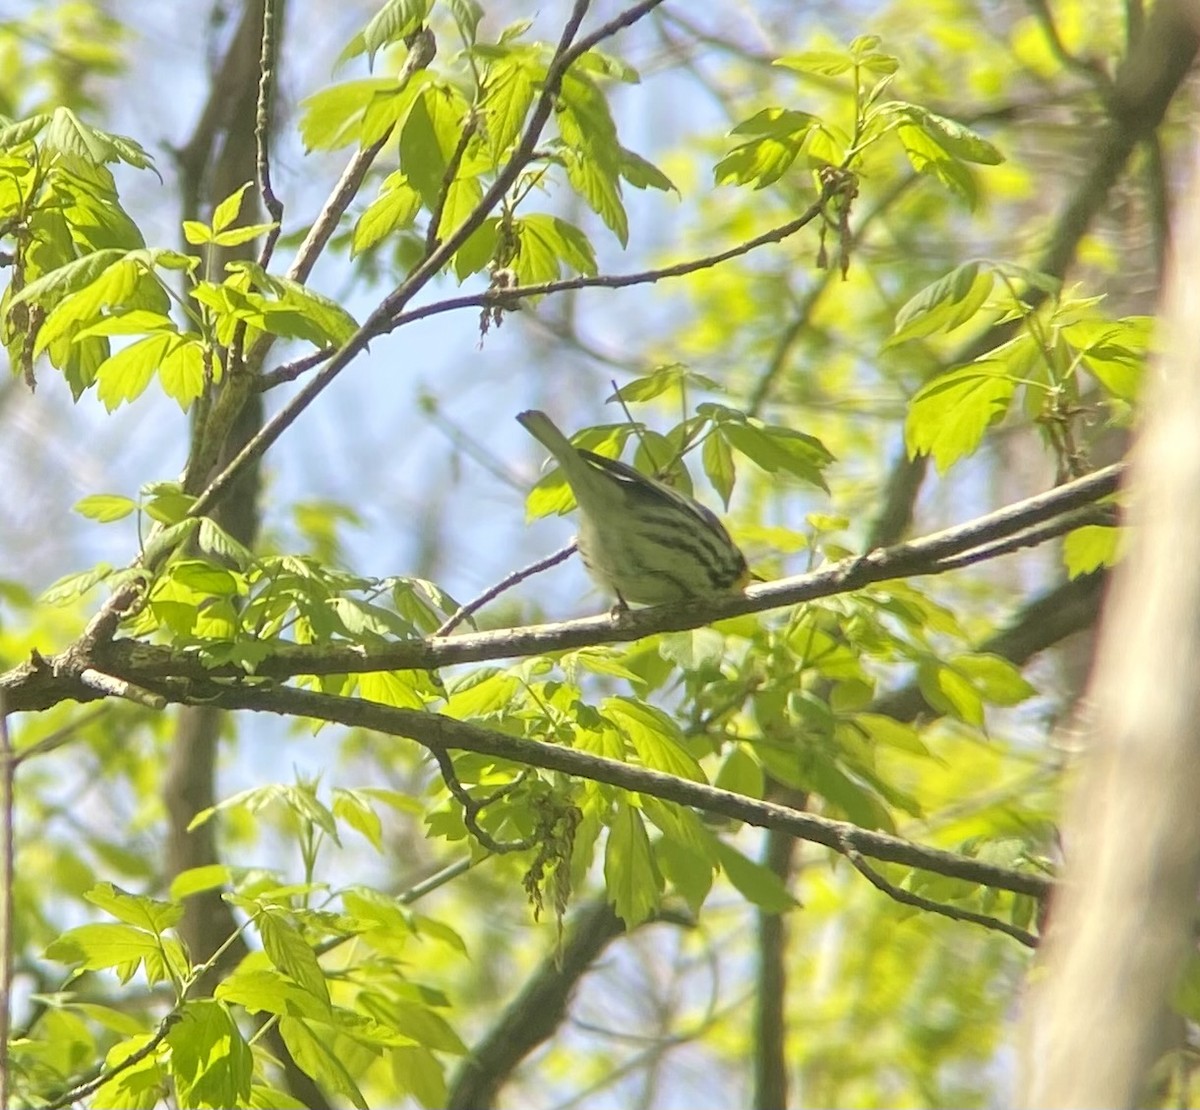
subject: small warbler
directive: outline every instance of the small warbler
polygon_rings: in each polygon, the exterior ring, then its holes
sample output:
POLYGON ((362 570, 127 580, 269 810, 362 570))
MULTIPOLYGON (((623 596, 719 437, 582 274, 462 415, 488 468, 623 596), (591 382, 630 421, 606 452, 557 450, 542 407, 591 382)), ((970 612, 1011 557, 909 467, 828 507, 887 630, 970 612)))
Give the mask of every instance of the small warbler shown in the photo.
POLYGON ((517 420, 554 456, 576 498, 581 517, 577 547, 590 576, 623 607, 629 602, 647 605, 663 604, 711 594, 741 590, 750 578, 746 560, 714 513, 690 498, 622 462, 574 446, 545 413, 534 410, 518 413, 517 420))

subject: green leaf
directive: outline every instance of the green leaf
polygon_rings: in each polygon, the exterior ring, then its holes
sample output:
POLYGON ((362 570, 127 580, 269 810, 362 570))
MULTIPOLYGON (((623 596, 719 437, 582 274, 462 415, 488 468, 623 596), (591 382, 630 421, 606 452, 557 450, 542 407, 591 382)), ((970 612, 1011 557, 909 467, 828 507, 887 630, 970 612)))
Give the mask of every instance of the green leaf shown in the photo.
POLYGON ((757 190, 776 182, 794 163, 812 132, 821 126, 818 118, 806 112, 777 108, 767 108, 737 125, 731 134, 749 134, 757 137, 736 147, 714 167, 714 180, 718 185, 730 182, 738 185, 753 183, 757 190))
POLYGON ((498 241, 497 231, 500 221, 495 217, 488 217, 471 234, 455 254, 453 262, 456 276, 460 283, 472 274, 480 272, 495 258, 498 241))
POLYGON ((254 564, 255 556, 251 551, 218 525, 211 518, 205 517, 200 519, 197 526, 197 542, 201 551, 220 558, 228 560, 240 569, 245 570, 254 564))
POLYGON ((367 799, 355 791, 338 788, 333 791, 332 810, 334 816, 342 820, 364 836, 378 852, 383 852, 382 822, 367 799))
POLYGON ((170 579, 200 594, 220 596, 236 596, 245 592, 244 580, 222 567, 197 559, 185 559, 171 563, 168 573, 170 579))
POLYGON ((103 494, 85 496, 73 506, 74 511, 85 517, 104 523, 113 522, 124 518, 137 510, 137 503, 132 499, 118 495, 103 494))
POLYGON ((379 195, 367 208, 356 223, 352 238, 351 257, 357 256, 394 232, 411 226, 420 210, 422 200, 416 190, 410 187, 404 174, 396 172, 389 175, 381 185, 379 195))
POLYGON ((159 331, 123 348, 102 362, 97 373, 96 395, 110 412, 119 407, 122 401, 133 401, 143 393, 168 355, 184 346, 185 340, 181 336, 159 331))
POLYGON ((918 729, 911 725, 884 715, 864 712, 853 715, 853 720, 856 726, 864 731, 868 740, 877 744, 882 744, 917 755, 929 757, 931 753, 926 745, 921 741, 918 729))
POLYGON ((593 246, 581 230, 561 218, 542 214, 532 214, 514 222, 513 230, 518 238, 518 253, 513 265, 522 284, 534 284, 555 279, 561 276, 563 262, 578 273, 593 275, 597 272, 593 246))
POLYGON ((787 912, 798 904, 787 890, 779 876, 767 867, 750 859, 718 837, 713 837, 715 852, 724 873, 734 887, 750 902, 767 914, 787 912))
POLYGON ((1145 317, 1129 317, 1116 321, 1097 319, 1079 320, 1063 328, 1062 333, 1069 343, 1081 353, 1083 364, 1111 396, 1132 403, 1137 400, 1144 379, 1151 321, 1145 317))
MULTIPOLYGON (((363 116, 377 93, 395 96, 399 91, 394 78, 373 78, 341 83, 324 89, 302 101, 299 130, 307 151, 332 150, 352 144, 359 140, 363 116)), ((411 102, 406 98, 404 102, 407 107, 411 102)))
POLYGON ((948 662, 958 673, 965 676, 985 700, 994 705, 1014 706, 1034 695, 1036 691, 1014 663, 997 655, 986 653, 953 655, 948 662))
POLYGON ((116 264, 124 260, 129 252, 123 249, 110 248, 93 252, 72 262, 67 263, 29 283, 10 298, 9 307, 22 303, 40 303, 55 302, 90 285, 116 264))
POLYGON ((169 891, 172 901, 180 901, 192 895, 227 886, 233 881, 232 870, 225 864, 211 864, 186 869, 178 874, 172 879, 169 891))
POLYGON ((521 688, 521 682, 515 675, 497 668, 481 668, 476 671, 459 676, 447 684, 451 692, 444 709, 447 715, 458 719, 471 720, 489 716, 509 707, 521 688))
POLYGON ((911 457, 921 454, 931 454, 939 471, 943 473, 957 460, 975 451, 989 427, 1004 417, 1013 396, 1016 385, 1003 361, 984 359, 935 378, 920 390, 910 403, 905 426, 906 444, 911 457))
POLYGON ((159 941, 153 933, 125 924, 93 923, 66 930, 46 948, 46 958, 62 963, 76 965, 85 970, 114 969, 122 981, 128 981, 136 971, 141 961, 159 958, 161 951, 159 941))
POLYGON ((640 76, 637 70, 622 58, 602 51, 594 47, 582 55, 575 63, 576 70, 622 81, 631 84, 640 83, 640 76))
MULTIPOLYGON (((72 1012, 83 1015, 107 1029, 128 1037, 141 1035, 145 1029, 144 1022, 137 1016, 131 1013, 100 1004, 83 1002, 72 1002, 71 1007, 72 1012)), ((41 1021, 47 1020, 45 1015, 41 1021)))
POLYGON ((125 347, 102 363, 97 374, 97 396, 111 413, 123 402, 132 401, 143 393, 168 355, 180 348, 185 342, 181 336, 168 333, 154 333, 125 347))
POLYGON ((718 433, 727 440, 730 446, 749 458, 768 473, 775 473, 782 470, 824 490, 828 489, 821 470, 832 461, 832 456, 820 441, 814 437, 781 426, 760 426, 747 422, 727 421, 718 426, 718 433))
POLYGON ((893 334, 884 345, 889 347, 914 338, 924 337, 937 333, 948 333, 972 319, 991 294, 995 279, 994 273, 975 260, 960 266, 919 291, 897 312, 893 334))
POLYGON ((807 131, 820 122, 819 118, 807 112, 773 107, 760 110, 753 116, 737 124, 729 133, 737 135, 768 136, 779 138, 802 138, 807 131))
MULTIPOLYGON (((231 276, 245 275, 266 296, 275 300, 258 301, 263 315, 260 326, 274 334, 286 337, 306 339, 318 345, 342 345, 358 330, 357 321, 340 303, 290 278, 269 274, 255 263, 241 261, 229 264, 231 276)), ((226 283, 220 290, 235 295, 239 292, 226 283)), ((254 303, 252 295, 241 294, 250 303, 254 303)))
POLYGON ((469 108, 461 94, 446 84, 429 84, 422 90, 413 103, 403 127, 400 140, 400 168, 407 176, 409 182, 419 193, 426 207, 432 210, 437 206, 450 160, 457 147, 469 108))
POLYGON ((390 671, 365 673, 359 676, 359 693, 363 699, 385 705, 417 710, 425 710, 426 704, 414 679, 414 671, 390 671))
POLYGON ((626 148, 620 147, 619 168, 620 176, 636 189, 652 188, 662 191, 679 191, 674 184, 661 169, 641 156, 626 148))
POLYGON ((361 34, 362 48, 368 55, 369 64, 373 66, 375 56, 379 50, 388 45, 401 41, 419 28, 428 15, 429 0, 388 0, 370 21, 361 34))
POLYGON ((159 369, 159 381, 165 393, 179 404, 180 408, 186 412, 192 403, 203 394, 206 382, 205 369, 205 348, 201 342, 194 340, 175 344, 162 359, 159 369))
POLYGON ((750 754, 742 744, 735 744, 721 764, 714 782, 715 786, 750 798, 761 799, 765 793, 765 778, 761 765, 750 754))
POLYGON ((692 671, 717 668, 725 655, 725 637, 714 629, 705 627, 674 633, 664 633, 659 640, 659 651, 663 658, 669 660, 685 670, 692 671))
POLYGON ((950 191, 962 197, 973 210, 978 198, 976 185, 970 171, 958 160, 952 156, 932 137, 919 126, 901 124, 896 131, 910 163, 917 172, 934 177, 950 191))
POLYGON ((620 180, 622 149, 617 139, 617 132, 603 92, 592 79, 577 71, 569 71, 564 77, 556 112, 556 120, 564 145, 559 149, 570 185, 600 217, 624 246, 628 237, 627 217, 621 197, 620 180))
POLYGON ((982 727, 984 720, 983 701, 973 684, 955 668, 928 659, 918 667, 918 684, 924 698, 935 711, 948 715, 977 727, 982 727))
MULTIPOLYGON (((303 1102, 289 1094, 274 1088, 253 1084, 251 1090, 251 1096, 248 1104, 251 1110, 308 1110, 309 1104, 303 1102)), ((424 1105, 433 1105, 431 1102, 424 1105)))
POLYGON ((712 888, 715 865, 709 854, 665 837, 654 846, 655 860, 665 879, 686 902, 694 914, 698 914, 712 888))
POLYGON ((219 246, 230 247, 253 241, 271 230, 277 225, 267 222, 232 229, 213 235, 213 242, 219 246))
POLYGON ((313 950, 296 929, 282 915, 268 910, 259 917, 258 924, 264 948, 272 964, 328 1006, 330 1002, 327 982, 313 950))
POLYGON ((59 106, 55 109, 43 134, 42 141, 45 149, 79 157, 87 162, 99 164, 122 161, 136 168, 153 168, 153 161, 140 145, 131 139, 94 128, 84 123, 71 109, 59 106))
POLYGON ((393 1080, 399 1089, 409 1092, 423 1107, 439 1107, 447 1104, 447 1087, 443 1069, 438 1059, 426 1048, 398 1046, 390 1050, 393 1080))
POLYGON ((359 137, 360 145, 365 147, 390 137, 397 128, 402 128, 425 89, 436 83, 436 78, 426 69, 412 75, 404 84, 394 83, 375 92, 367 104, 363 113, 359 137))
POLYGON ((105 317, 86 327, 80 329, 74 333, 74 342, 92 336, 104 336, 134 334, 143 334, 151 332, 167 332, 178 333, 178 328, 173 320, 164 314, 146 309, 134 309, 105 317))
POLYGON ((186 242, 195 245, 203 245, 209 243, 213 240, 213 233, 210 227, 202 222, 193 220, 186 220, 181 223, 186 242))
POLYGON ((214 232, 220 232, 230 227, 239 215, 246 191, 254 184, 248 181, 218 204, 214 210, 211 226, 214 232))
POLYGON ((163 558, 192 537, 200 527, 200 521, 194 518, 185 518, 177 523, 152 531, 143 549, 143 563, 149 567, 156 567, 163 558))
POLYGON ((194 999, 185 1004, 179 1021, 171 1026, 165 1039, 171 1049, 170 1073, 175 1082, 175 1094, 180 1108, 231 1107, 244 1105, 250 1094, 254 1056, 224 1003, 209 999, 194 999))
POLYGON ((709 435, 704 441, 702 449, 702 463, 706 475, 721 498, 727 510, 736 477, 736 470, 731 449, 727 440, 722 435, 709 435))
POLYGON ((1088 525, 1071 531, 1063 540, 1063 562, 1071 579, 1090 573, 1101 567, 1112 566, 1117 562, 1124 537, 1124 529, 1097 525, 1088 525))
POLYGON ((51 605, 61 605, 83 596, 96 585, 109 577, 114 571, 109 563, 100 563, 91 569, 67 575, 55 581, 40 596, 40 600, 51 605))
POLYGON ((853 69, 854 62, 847 54, 833 51, 808 51, 786 55, 777 59, 774 64, 802 73, 823 76, 838 76, 853 69))
POLYGON ((482 184, 476 178, 458 176, 450 184, 445 193, 445 199, 438 227, 438 237, 444 239, 453 234, 475 210, 482 198, 483 192, 482 184))
MULTIPOLYGON (((719 382, 692 369, 681 361, 656 365, 650 374, 630 380, 607 399, 608 404, 618 400, 630 403, 644 403, 669 393, 674 398, 681 397, 689 389, 693 388, 709 392, 725 392, 719 382)), ((731 411, 718 406, 706 403, 698 406, 698 413, 717 422, 720 413, 731 411)))
POLYGON ((368 1103, 336 1051, 333 1030, 327 1025, 314 1025, 295 1017, 285 1016, 280 1019, 279 1030, 295 1063, 308 1075, 349 1099, 358 1110, 368 1110, 368 1103))
POLYGON ((890 114, 909 121, 933 142, 950 155, 968 162, 990 165, 1000 164, 1005 160, 1003 155, 994 145, 964 124, 932 112, 918 105, 898 101, 879 106, 879 112, 890 114))
POLYGON ((110 1048, 104 1059, 105 1070, 112 1076, 95 1093, 92 1105, 116 1110, 151 1110, 159 1104, 168 1077, 156 1053, 150 1050, 133 1062, 126 1062, 146 1050, 154 1034, 147 1033, 123 1040, 110 1048))
POLYGON ((463 38, 468 45, 475 42, 478 25, 482 18, 484 13, 482 6, 475 0, 447 0, 447 5, 463 38))
POLYGON ((467 1047, 446 1021, 428 1005, 392 999, 370 991, 363 999, 363 1009, 381 1024, 427 1048, 457 1055, 467 1055, 467 1047))
POLYGON ((605 853, 604 872, 608 896, 617 914, 630 930, 657 911, 664 881, 655 862, 641 813, 624 801, 617 803, 615 816, 609 830, 605 853))
POLYGON ((214 991, 214 997, 219 1000, 242 1006, 251 1014, 266 1012, 281 1015, 303 1016, 319 1019, 330 1016, 330 1006, 274 969, 256 966, 253 956, 218 984, 214 991))
POLYGON ((145 896, 132 895, 108 883, 101 883, 91 888, 84 896, 86 900, 104 910, 120 921, 156 933, 161 933, 177 924, 182 919, 183 909, 180 903, 159 901, 145 896))
POLYGON ((659 708, 626 697, 613 697, 604 700, 600 707, 600 713, 625 735, 643 764, 648 768, 698 782, 708 782, 699 763, 686 748, 682 731, 673 719, 659 708))
POLYGON ((486 139, 491 157, 498 164, 521 132, 533 98, 537 73, 527 56, 521 53, 514 53, 493 63, 484 74, 482 107, 486 139))
POLYGON ((574 148, 563 148, 562 155, 568 181, 579 195, 614 234, 623 247, 628 244, 628 220, 621 196, 618 172, 574 148))

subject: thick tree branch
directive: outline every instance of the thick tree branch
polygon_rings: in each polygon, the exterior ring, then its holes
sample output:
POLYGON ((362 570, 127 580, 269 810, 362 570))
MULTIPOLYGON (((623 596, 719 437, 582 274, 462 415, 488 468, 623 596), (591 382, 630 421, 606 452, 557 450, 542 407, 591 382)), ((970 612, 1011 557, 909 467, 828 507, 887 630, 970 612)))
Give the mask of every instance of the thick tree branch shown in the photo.
POLYGON ((625 927, 607 902, 591 902, 574 918, 558 959, 547 959, 525 984, 484 1038, 475 1044, 457 1071, 446 1100, 446 1110, 485 1110, 493 1106, 497 1092, 520 1060, 553 1034, 563 1020, 572 992, 609 943, 625 933, 625 927))
POLYGON ((271 181, 269 148, 272 119, 271 107, 276 77, 276 37, 275 26, 277 15, 275 0, 263 0, 262 33, 259 66, 259 80, 254 132, 256 144, 256 167, 260 199, 273 225, 266 235, 257 259, 258 265, 264 269, 268 266, 281 231, 283 205, 275 193, 271 181))
MULTIPOLYGON (((788 1079, 789 1073, 787 1003, 791 963, 788 959, 788 933, 789 915, 760 909, 756 910, 757 924, 757 959, 752 1048, 753 1066, 752 1110, 775 1110, 788 1107, 788 1079)), ((796 839, 787 832, 770 828, 763 839, 762 862, 778 878, 785 889, 791 889, 796 855, 796 839)), ((803 809, 807 804, 807 795, 774 781, 770 787, 792 809, 803 809)))
POLYGON ((360 699, 339 697, 290 687, 225 687, 214 683, 197 694, 204 704, 322 720, 410 739, 431 750, 466 750, 643 793, 764 828, 776 828, 843 854, 852 850, 871 858, 902 864, 975 883, 1041 898, 1051 886, 1046 877, 1002 867, 765 801, 760 801, 701 783, 551 743, 517 738, 441 715, 386 706, 360 699))
MULTIPOLYGON (((857 558, 846 559, 807 574, 750 586, 741 594, 713 596, 678 604, 537 626, 397 642, 381 648, 353 646, 279 644, 255 666, 256 679, 282 679, 301 674, 361 673, 402 669, 435 669, 449 665, 575 649, 601 643, 630 642, 651 634, 692 629, 728 617, 778 608, 848 592, 890 579, 943 573, 964 553, 1075 510, 1114 492, 1122 469, 1118 464, 953 528, 857 558)), ((209 669, 195 653, 129 640, 96 643, 84 652, 78 644, 49 659, 40 655, 0 676, 10 712, 41 710, 68 698, 87 702, 97 696, 78 681, 82 668, 93 667, 154 691, 165 680, 245 679, 245 674, 233 668, 209 669)))

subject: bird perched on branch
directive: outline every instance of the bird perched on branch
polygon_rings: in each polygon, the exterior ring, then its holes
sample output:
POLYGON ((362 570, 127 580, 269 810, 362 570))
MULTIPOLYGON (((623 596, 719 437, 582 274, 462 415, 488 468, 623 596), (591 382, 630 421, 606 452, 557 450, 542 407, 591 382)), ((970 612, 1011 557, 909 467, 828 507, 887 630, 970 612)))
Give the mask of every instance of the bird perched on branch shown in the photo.
POLYGON ((577 546, 590 576, 623 607, 630 602, 649 606, 742 589, 751 576, 745 559, 716 515, 698 502, 622 462, 574 446, 545 413, 533 410, 520 413, 516 419, 554 456, 576 498, 581 517, 577 546))

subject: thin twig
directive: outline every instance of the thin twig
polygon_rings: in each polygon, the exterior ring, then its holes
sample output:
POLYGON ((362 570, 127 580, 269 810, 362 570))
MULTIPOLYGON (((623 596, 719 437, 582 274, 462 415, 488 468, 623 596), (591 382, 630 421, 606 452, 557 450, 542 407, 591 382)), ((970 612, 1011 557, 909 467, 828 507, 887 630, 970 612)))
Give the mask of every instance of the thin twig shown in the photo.
MULTIPOLYGON (((468 855, 462 857, 393 897, 398 904, 405 906, 410 905, 466 873, 483 860, 492 857, 485 855, 474 858, 468 855)), ((349 941, 357 939, 357 934, 346 933, 338 936, 333 936, 312 946, 314 954, 320 957, 336 949, 349 941)))
POLYGON ((259 266, 264 269, 268 266, 281 231, 284 206, 273 191, 270 174, 269 147, 271 116, 271 104, 275 79, 275 34, 276 0, 264 0, 259 84, 255 123, 256 165, 260 197, 272 223, 261 248, 257 261, 259 266))
POLYGON ((1114 81, 1098 60, 1078 56, 1068 50, 1059 33, 1047 0, 1026 0, 1041 28, 1052 53, 1065 68, 1086 78, 1105 98, 1111 93, 1114 81))
POLYGON ((448 635, 454 628, 502 593, 529 577, 564 561, 577 550, 577 542, 572 542, 550 555, 510 574, 468 603, 462 606, 433 633, 436 638, 448 635))
POLYGON ((1032 933, 994 917, 973 911, 963 909, 929 899, 894 885, 871 867, 857 850, 847 846, 843 853, 849 861, 872 885, 899 903, 930 912, 955 920, 979 925, 1005 934, 1030 948, 1038 947, 1038 938, 1032 933))
POLYGON ((387 321, 385 331, 389 332, 408 323, 464 308, 481 307, 507 307, 520 300, 554 293, 591 288, 619 289, 684 276, 713 267, 751 252, 765 245, 776 244, 796 233, 818 217, 827 198, 823 195, 799 216, 744 242, 716 253, 657 268, 623 274, 580 276, 526 285, 517 285, 498 290, 491 289, 451 298, 397 313, 387 321))
POLYGON ((436 203, 431 210, 425 245, 426 255, 432 254, 440 244, 439 228, 449 195, 471 139, 475 134, 478 127, 478 116, 472 113, 463 127, 457 144, 446 166, 436 203))
POLYGON ((102 1067, 90 1078, 67 1091, 57 1099, 42 1105, 42 1110, 62 1110, 90 1096, 122 1072, 139 1063, 156 1052, 172 1028, 180 1018, 180 1010, 176 1008, 166 1015, 153 1036, 141 1047, 110 1068, 102 1067))
MULTIPOLYGON (((345 168, 335 187, 298 250, 287 276, 293 280, 304 282, 333 234, 342 216, 357 193, 370 167, 379 153, 390 139, 392 133, 390 129, 370 146, 355 153, 345 168)), ((436 53, 436 42, 431 31, 424 27, 413 38, 409 46, 409 53, 397 79, 398 87, 404 87, 415 73, 428 67, 436 53)))
MULTIPOLYGON (((111 706, 102 704, 89 710, 73 721, 49 734, 38 741, 12 753, 12 761, 15 767, 34 757, 46 754, 71 741, 80 730, 107 715, 111 710, 111 706)), ((3 699, 3 690, 0 690, 0 699, 3 699)), ((0 1101, 0 1109, 4 1105, 0 1101)))
POLYGON ((504 854, 531 849, 537 842, 537 837, 529 837, 514 841, 498 841, 479 825, 479 817, 483 809, 504 797, 519 785, 528 775, 528 767, 511 782, 483 798, 474 798, 458 779, 449 751, 443 748, 430 747, 429 750, 438 764, 444 782, 451 794, 461 805, 464 824, 470 834, 487 850, 496 854, 504 854))
POLYGON ((282 384, 294 380, 329 359, 335 352, 336 348, 327 348, 304 355, 262 374, 255 383, 255 388, 262 393, 282 384))
POLYGON ((395 897, 401 905, 410 905, 470 870, 478 862, 469 856, 465 856, 443 868, 426 879, 414 884, 395 897))

